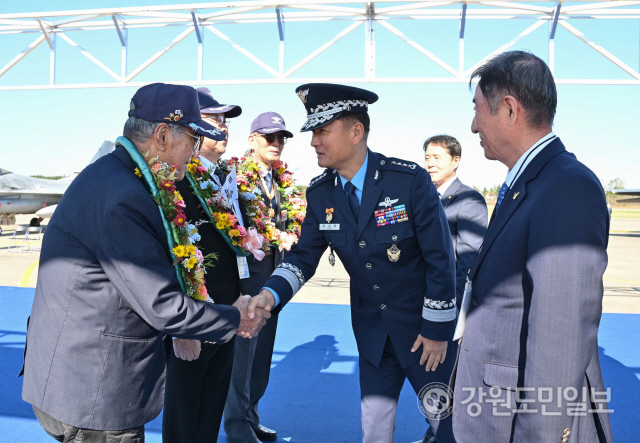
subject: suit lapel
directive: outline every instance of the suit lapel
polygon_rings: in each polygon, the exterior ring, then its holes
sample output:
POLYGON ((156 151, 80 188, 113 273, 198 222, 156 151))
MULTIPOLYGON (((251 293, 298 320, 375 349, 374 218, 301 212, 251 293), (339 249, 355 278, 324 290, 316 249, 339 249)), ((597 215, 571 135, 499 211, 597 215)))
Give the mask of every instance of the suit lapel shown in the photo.
POLYGON ((542 150, 531 162, 526 168, 506 195, 498 211, 494 209, 486 237, 470 271, 469 276, 471 280, 485 257, 491 245, 512 216, 521 203, 525 199, 527 194, 526 189, 528 183, 533 180, 544 167, 551 159, 565 150, 564 146, 558 137, 542 150))
POLYGON ((334 211, 335 211, 332 222, 335 223, 344 220, 349 224, 354 231, 356 231, 357 227, 355 219, 348 204, 346 195, 339 177, 337 173, 334 174, 334 187, 333 196, 330 204, 335 205, 334 211), (339 220, 336 220, 336 214, 340 216, 339 220))
POLYGON ((460 179, 456 177, 456 178, 451 184, 442 196, 441 201, 442 205, 446 208, 453 200, 460 189, 461 185, 460 179))
POLYGON ((363 191, 359 214, 357 230, 358 239, 363 232, 368 222, 374 214, 374 211, 379 201, 382 190, 376 183, 381 177, 380 173, 377 174, 379 161, 377 155, 369 150, 369 155, 368 164, 363 187, 363 191))

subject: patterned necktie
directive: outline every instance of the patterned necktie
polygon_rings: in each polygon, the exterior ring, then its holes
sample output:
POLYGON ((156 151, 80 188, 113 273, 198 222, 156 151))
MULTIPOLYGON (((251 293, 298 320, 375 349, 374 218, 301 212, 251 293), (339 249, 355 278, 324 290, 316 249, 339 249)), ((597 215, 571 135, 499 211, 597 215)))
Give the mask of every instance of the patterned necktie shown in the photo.
POLYGON ((273 185, 272 182, 272 176, 271 172, 269 172, 265 175, 264 180, 267 187, 268 192, 271 193, 273 185))
POLYGON ((500 189, 495 210, 496 210, 496 213, 500 207, 509 188, 506 182, 505 182, 500 189))
POLYGON ((440 192, 438 191, 437 191, 439 198, 442 199, 442 196, 440 192))
POLYGON ((359 213, 359 209, 360 205, 359 204, 358 199, 355 193, 355 186, 351 182, 347 182, 344 188, 348 195, 348 200, 350 208, 353 214, 356 221, 358 221, 359 213))

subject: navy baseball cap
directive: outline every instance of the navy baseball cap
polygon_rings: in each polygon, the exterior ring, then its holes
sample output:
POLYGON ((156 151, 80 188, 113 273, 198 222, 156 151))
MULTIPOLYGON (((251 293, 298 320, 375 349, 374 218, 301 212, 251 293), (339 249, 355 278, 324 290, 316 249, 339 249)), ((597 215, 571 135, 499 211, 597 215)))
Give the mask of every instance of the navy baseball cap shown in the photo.
POLYGON ((252 123, 250 133, 256 132, 256 131, 264 134, 268 134, 280 131, 288 138, 292 138, 293 134, 289 131, 286 128, 284 120, 280 114, 273 112, 265 112, 256 117, 252 123))
POLYGON ((233 118, 242 114, 242 107, 235 105, 220 104, 214 97, 208 88, 204 87, 196 88, 200 105, 200 112, 207 114, 223 114, 227 118, 233 118))
POLYGON ((177 124, 189 127, 198 134, 217 141, 226 139, 226 134, 211 124, 202 120, 197 91, 190 86, 155 83, 144 86, 137 90, 131 101, 128 116, 142 119, 147 121, 177 124))
POLYGON ((378 95, 370 91, 359 88, 344 85, 324 83, 311 83, 302 85, 296 88, 295 92, 304 104, 307 112, 307 120, 301 129, 301 132, 311 131, 324 126, 332 122, 345 112, 367 112, 369 104, 375 103, 378 99, 378 95))

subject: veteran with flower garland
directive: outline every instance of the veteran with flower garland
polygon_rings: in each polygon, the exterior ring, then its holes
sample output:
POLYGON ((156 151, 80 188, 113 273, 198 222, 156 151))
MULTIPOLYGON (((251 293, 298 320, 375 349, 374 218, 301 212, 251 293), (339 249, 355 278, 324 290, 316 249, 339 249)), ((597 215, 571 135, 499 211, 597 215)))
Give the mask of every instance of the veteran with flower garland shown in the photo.
MULTIPOLYGON (((446 217, 436 191, 426 171, 417 164, 375 153, 368 148, 367 141, 370 125, 368 106, 377 101, 378 95, 366 90, 335 84, 306 84, 295 89, 307 109, 307 120, 301 131, 312 131, 311 145, 316 151, 319 166, 328 168, 307 187, 307 211, 299 240, 265 284, 260 294, 250 301, 249 312, 256 306, 268 309, 286 304, 313 275, 325 250, 330 247, 329 261, 333 264, 337 253, 350 276, 351 317, 359 355, 363 443, 393 443, 397 404, 404 381, 408 379, 420 399, 424 399, 425 413, 439 443, 454 442, 446 383, 449 379, 455 358, 454 347, 447 344, 452 338, 456 318, 455 257, 446 217), (432 395, 443 401, 433 402, 432 395), (439 389, 430 392, 430 385, 439 389)), ((426 434, 422 441, 433 442, 433 435, 426 434)))
POLYGON ((190 87, 156 83, 140 88, 132 99, 123 137, 118 137, 116 150, 87 167, 71 184, 50 222, 42 247, 38 280, 28 327, 22 399, 32 404, 38 420, 47 433, 57 440, 93 442, 116 441, 124 443, 144 441, 144 425, 159 415, 163 404, 166 358, 163 337, 167 334, 175 337, 225 343, 232 339, 238 330, 250 335, 256 334, 265 320, 247 319, 246 297, 229 306, 204 302, 210 298, 205 286, 207 257, 199 250, 197 230, 187 224, 182 196, 173 183, 183 178, 191 157, 198 149, 203 137, 222 141, 226 134, 201 118, 196 90, 190 87))
MULTIPOLYGON (((295 188, 292 174, 280 159, 286 142, 293 134, 287 130, 283 116, 274 112, 265 112, 256 117, 252 122, 248 139, 250 150, 240 159, 231 159, 225 167, 235 168, 239 190, 245 202, 252 229, 264 239, 264 247, 267 254, 260 260, 255 255, 247 257, 250 276, 240 282, 243 294, 253 294, 257 293, 282 259, 285 250, 297 241, 300 225, 304 217, 306 205, 295 188)), ((257 404, 264 394, 268 384, 277 325, 278 315, 272 315, 258 337, 250 339, 237 337, 236 342, 231 385, 225 408, 224 426, 228 443, 255 443, 276 440, 277 432, 261 425, 257 404)))
MULTIPOLYGON (((217 306, 231 305, 241 297, 238 265, 247 253, 238 246, 241 232, 245 231, 242 215, 236 216, 231 206, 218 194, 227 177, 217 165, 219 158, 225 153, 229 135, 229 119, 239 116, 242 111, 241 106, 220 104, 207 88, 197 88, 202 119, 228 136, 223 140, 205 138, 198 157, 193 157, 187 168, 186 178, 176 184, 177 189, 184 198, 184 213, 191 226, 198 225, 199 245, 204 254, 215 253, 217 257, 213 267, 207 269, 206 282, 207 291, 217 306)), ((217 439, 230 381, 233 360, 234 338, 225 343, 215 343, 193 339, 174 338, 169 352, 162 431, 164 442, 211 442, 217 439)))

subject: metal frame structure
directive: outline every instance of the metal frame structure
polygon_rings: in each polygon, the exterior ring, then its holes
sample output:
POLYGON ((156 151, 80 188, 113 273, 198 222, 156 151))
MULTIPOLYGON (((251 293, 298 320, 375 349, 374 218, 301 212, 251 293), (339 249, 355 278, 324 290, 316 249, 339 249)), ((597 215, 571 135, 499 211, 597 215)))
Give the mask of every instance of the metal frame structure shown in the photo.
POLYGON ((195 78, 177 82, 190 85, 295 83, 314 81, 355 82, 384 82, 449 83, 468 82, 471 73, 489 58, 512 47, 515 43, 541 26, 548 25, 548 63, 553 73, 555 62, 555 38, 557 27, 562 27, 628 74, 629 79, 555 79, 558 84, 595 84, 640 85, 640 73, 588 38, 569 21, 584 20, 640 20, 640 1, 561 1, 550 7, 540 0, 504 1, 468 0, 464 1, 412 0, 386 0, 381 2, 349 0, 285 0, 283 4, 275 0, 250 0, 146 7, 135 7, 31 13, 0 14, 0 37, 11 34, 34 34, 35 40, 0 69, 0 90, 95 88, 114 87, 138 87, 147 83, 135 81, 137 76, 192 33, 196 33, 198 58, 195 78), (393 78, 376 76, 376 44, 375 31, 377 25, 382 26, 449 73, 449 77, 393 78), (364 30, 364 72, 361 78, 292 78, 293 74, 337 42, 361 26, 364 30), (454 20, 460 22, 458 67, 451 66, 388 22, 389 20, 454 20), (514 19, 536 20, 534 24, 472 66, 465 66, 465 28, 468 20, 510 20, 514 19), (209 32, 230 45, 266 71, 263 78, 234 80, 204 79, 203 71, 204 36, 209 32), (342 21, 347 26, 334 37, 285 71, 285 22, 323 22, 342 21), (277 69, 234 42, 222 30, 225 25, 239 24, 273 23, 280 43, 277 69), (115 80, 111 83, 93 83, 61 84, 56 81, 56 66, 59 62, 57 47, 60 40, 74 47, 115 80), (20 62, 34 49, 45 41, 50 48, 49 85, 2 85, 2 76, 20 62), (138 28, 173 27, 179 34, 163 48, 133 70, 128 65, 128 34, 138 28), (114 71, 76 43, 71 37, 74 32, 90 32, 96 30, 113 30, 121 49, 120 73, 114 71))

